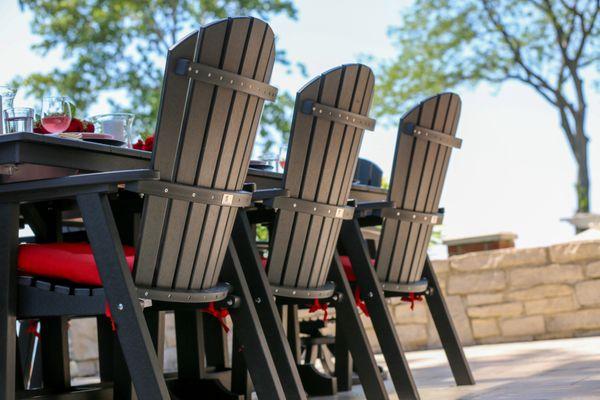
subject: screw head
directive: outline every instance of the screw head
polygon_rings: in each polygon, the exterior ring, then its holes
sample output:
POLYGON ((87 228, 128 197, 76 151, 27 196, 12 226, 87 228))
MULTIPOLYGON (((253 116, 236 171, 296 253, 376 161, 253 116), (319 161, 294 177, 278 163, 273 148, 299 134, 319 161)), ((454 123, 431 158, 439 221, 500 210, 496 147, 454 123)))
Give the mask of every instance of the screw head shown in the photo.
POLYGON ((371 299, 373 296, 374 296, 372 292, 369 292, 368 295, 371 299))
POLYGON ((233 301, 234 300, 230 299, 227 301, 227 305, 232 306, 233 305, 233 301))
POLYGON ((119 311, 123 311, 124 307, 125 306, 121 303, 120 302, 117 306, 117 308, 119 311))
POLYGON ((257 297, 255 300, 256 303, 259 304, 263 301, 262 300, 260 297, 257 297))

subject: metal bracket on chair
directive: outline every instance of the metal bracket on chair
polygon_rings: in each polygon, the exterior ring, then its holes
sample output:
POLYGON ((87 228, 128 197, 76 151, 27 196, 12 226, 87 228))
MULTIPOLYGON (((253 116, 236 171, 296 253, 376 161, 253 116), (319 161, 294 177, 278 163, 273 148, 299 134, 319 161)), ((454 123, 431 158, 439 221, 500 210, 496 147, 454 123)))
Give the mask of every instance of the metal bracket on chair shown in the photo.
POLYGON ((409 283, 402 283, 384 282, 381 284, 382 288, 388 297, 392 297, 394 295, 402 295, 411 293, 418 294, 426 294, 429 287, 428 280, 424 278, 418 281, 413 282, 409 283))
POLYGON ((429 213, 412 211, 398 208, 386 208, 382 210, 381 215, 383 217, 403 221, 424 224, 437 225, 442 223, 443 219, 443 213, 429 213))
POLYGON ((261 98, 268 101, 274 101, 277 95, 278 89, 275 87, 263 82, 217 68, 198 63, 194 63, 187 59, 179 59, 176 64, 174 72, 178 75, 184 76, 210 84, 238 91, 261 98))
POLYGON ((301 111, 305 114, 311 115, 329 120, 335 122, 344 124, 358 128, 373 131, 375 127, 376 120, 360 114, 347 111, 318 103, 312 100, 305 100, 302 106, 301 111))
POLYGON ((250 205, 252 196, 251 192, 239 191, 229 191, 191 186, 155 180, 149 181, 138 181, 126 184, 125 188, 130 191, 174 199, 187 201, 212 205, 235 207, 246 207, 250 205))
POLYGON ((337 206, 289 197, 275 197, 273 200, 271 205, 273 208, 302 213, 337 219, 352 219, 355 207, 345 206, 337 206))
POLYGON ((447 147, 456 148, 460 148, 462 145, 462 139, 457 138, 449 134, 423 127, 413 123, 407 122, 402 125, 401 132, 405 134, 410 135, 418 139, 425 140, 442 145, 447 147))

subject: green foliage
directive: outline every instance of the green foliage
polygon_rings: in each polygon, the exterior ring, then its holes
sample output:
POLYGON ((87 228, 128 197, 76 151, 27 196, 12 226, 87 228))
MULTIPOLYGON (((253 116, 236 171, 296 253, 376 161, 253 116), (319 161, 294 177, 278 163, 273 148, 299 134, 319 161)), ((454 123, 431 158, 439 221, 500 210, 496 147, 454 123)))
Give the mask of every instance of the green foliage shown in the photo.
POLYGON ((388 124, 397 122, 398 113, 424 97, 454 88, 462 84, 473 85, 482 81, 497 83, 513 80, 523 83, 533 89, 554 107, 558 114, 561 126, 578 167, 576 190, 578 212, 589 212, 588 137, 585 130, 587 110, 586 89, 600 87, 597 81, 587 85, 583 74, 589 71, 591 76, 600 69, 600 0, 416 0, 401 16, 401 24, 388 32, 399 54, 395 58, 379 62, 378 84, 374 106, 376 114, 388 124))
MULTIPOLYGON (((32 31, 42 39, 33 48, 40 54, 61 54, 65 65, 44 75, 39 73, 17 78, 14 83, 29 95, 39 98, 46 92, 56 90, 72 98, 83 114, 103 93, 116 91, 120 100, 111 99, 109 103, 114 110, 137 114, 136 132, 152 133, 159 104, 165 58, 169 47, 202 24, 221 18, 238 15, 252 15, 267 20, 272 16, 281 14, 296 18, 296 10, 291 0, 154 0, 149 2, 136 0, 20 0, 21 7, 33 13, 32 31)), ((286 57, 284 52, 279 52, 277 59, 290 68, 295 67, 286 57)), ((273 112, 272 121, 276 125, 281 123, 273 112)))
MULTIPOLYGON (((565 60, 573 60, 575 69, 598 65, 600 58, 600 25, 597 21, 598 1, 526 0, 415 0, 414 5, 401 14, 400 25, 389 30, 389 35, 397 50, 397 57, 387 60, 380 60, 380 67, 375 108, 379 116, 397 116, 399 111, 423 97, 456 87, 461 84, 475 84, 481 81, 499 83, 509 79, 514 79, 528 84, 554 104, 557 100, 556 88, 560 92, 568 82, 572 82, 574 78, 569 72, 565 60)), ((569 97, 564 90, 558 97, 569 97)))

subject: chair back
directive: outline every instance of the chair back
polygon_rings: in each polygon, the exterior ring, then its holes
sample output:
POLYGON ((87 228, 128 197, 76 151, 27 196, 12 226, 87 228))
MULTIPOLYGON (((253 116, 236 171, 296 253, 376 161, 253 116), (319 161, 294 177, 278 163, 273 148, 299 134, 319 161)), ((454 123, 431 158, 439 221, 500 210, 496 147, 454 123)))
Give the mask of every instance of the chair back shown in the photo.
POLYGON ((376 261, 376 270, 381 281, 387 283, 412 283, 421 279, 428 247, 431 237, 433 225, 441 223, 443 216, 438 210, 441 195, 452 148, 460 147, 461 141, 455 138, 461 107, 461 101, 458 95, 451 93, 443 93, 427 99, 404 115, 400 122, 390 185, 387 200, 395 203, 395 209, 388 209, 383 212, 384 220, 378 248, 378 255, 376 261))
POLYGON ((335 68, 310 81, 297 94, 284 177, 284 188, 289 191, 290 198, 280 198, 274 205, 278 211, 271 240, 267 274, 272 285, 287 287, 310 288, 320 287, 325 283, 336 245, 342 218, 352 217, 352 209, 346 206, 353 178, 364 129, 373 129, 374 121, 367 117, 372 99, 374 79, 372 71, 364 65, 352 64, 335 68))
POLYGON ((213 287, 217 283, 236 213, 235 202, 240 199, 259 122, 265 100, 273 100, 277 90, 267 84, 270 80, 275 55, 274 36, 270 27, 260 19, 243 17, 224 19, 208 25, 189 35, 170 49, 168 54, 157 125, 152 167, 160 173, 160 180, 166 187, 146 195, 135 269, 135 283, 140 287, 179 291, 191 291, 213 287))
POLYGON ((381 168, 374 163, 368 160, 359 157, 354 180, 358 184, 371 186, 380 187, 382 182, 382 176, 383 174, 381 168))

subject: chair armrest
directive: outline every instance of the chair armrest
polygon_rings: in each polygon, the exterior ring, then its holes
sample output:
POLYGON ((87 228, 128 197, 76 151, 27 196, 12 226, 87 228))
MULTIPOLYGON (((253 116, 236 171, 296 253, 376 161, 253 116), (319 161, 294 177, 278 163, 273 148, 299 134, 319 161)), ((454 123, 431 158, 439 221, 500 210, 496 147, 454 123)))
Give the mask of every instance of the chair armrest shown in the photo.
POLYGON ((88 193, 113 192, 117 192, 119 183, 147 180, 155 180, 159 179, 159 172, 146 169, 139 169, 137 170, 126 170, 84 174, 67 176, 65 177, 0 185, 0 201, 7 202, 40 201, 56 199, 75 196, 88 193))

